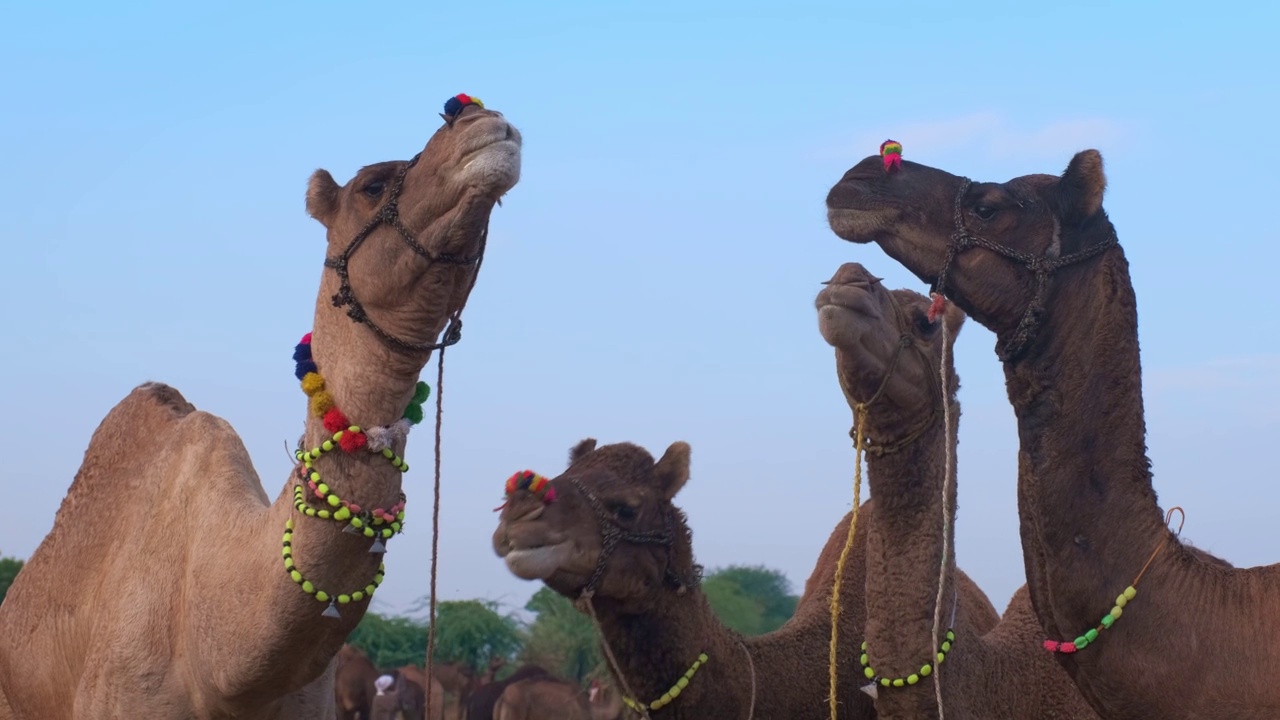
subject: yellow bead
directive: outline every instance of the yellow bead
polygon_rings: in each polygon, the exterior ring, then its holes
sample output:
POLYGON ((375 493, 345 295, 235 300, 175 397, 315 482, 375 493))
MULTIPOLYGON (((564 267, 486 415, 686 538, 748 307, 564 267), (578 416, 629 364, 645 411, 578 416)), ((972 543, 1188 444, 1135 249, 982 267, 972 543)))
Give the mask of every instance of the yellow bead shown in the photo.
POLYGON ((361 432, 361 428, 356 425, 352 425, 348 427, 348 430, 353 433, 357 433, 361 432))
POLYGON ((291 570, 290 575, 291 579, 296 583, 301 583, 303 580, 302 575, 296 570, 291 570))
POLYGON ((317 472, 312 472, 309 477, 310 480, 314 482, 319 482, 321 478, 320 474, 317 472))
POLYGON ((351 598, 353 602, 358 602, 364 599, 364 595, 363 591, 356 591, 351 594, 351 598))
POLYGON ((1136 596, 1137 591, 1135 587, 1129 585, 1123 592, 1124 597, 1131 600, 1136 596))
POLYGON ((292 530, 294 526, 292 521, 291 519, 286 521, 286 527, 288 530, 292 530))
POLYGON ((394 452, 389 448, 384 448, 381 452, 384 458, 390 459, 394 456, 394 452))
POLYGON ((323 591, 317 591, 315 596, 318 601, 324 602, 330 599, 327 593, 323 591))
POLYGON ((895 687, 904 687, 905 683, 904 679, 900 678, 892 680, 892 685, 895 687))
POLYGON ((699 663, 706 663, 708 660, 708 655, 705 653, 700 653, 698 657, 699 663))
POLYGON ((323 495, 329 495, 330 489, 328 485, 324 483, 318 483, 316 490, 323 495))
POLYGON ((942 652, 949 652, 951 648, 951 643, 948 641, 944 641, 941 645, 942 652))
POLYGON ((358 529, 362 528, 364 523, 359 517, 353 517, 350 524, 354 527, 358 529))
POLYGON ((937 660, 938 664, 941 664, 945 659, 945 653, 938 653, 937 656, 937 660))
POLYGON ((1121 607, 1118 605, 1112 608, 1109 614, 1112 616, 1113 620, 1117 619, 1121 616, 1123 611, 1121 607))
POLYGON ((906 684, 911 685, 917 684, 920 678, 918 674, 911 674, 906 679, 906 684))
POLYGON ((927 664, 922 666, 920 670, 919 675, 923 677, 928 677, 932 672, 932 666, 927 664))
POLYGON ((331 514, 328 510, 321 509, 317 513, 318 516, 323 519, 329 519, 331 514))
POLYGON ((883 687, 889 687, 892 681, 888 678, 881 678, 880 682, 883 687))
POLYGON ((365 586, 364 591, 365 595, 369 596, 373 595, 376 590, 376 586, 372 584, 365 586))
POLYGON ((311 581, 305 580, 302 583, 302 588, 306 593, 311 594, 315 592, 314 584, 311 581))
POLYGON ((326 496, 326 500, 330 506, 335 507, 339 506, 341 503, 341 499, 334 494, 330 494, 326 496))
POLYGON ((384 576, 382 573, 379 573, 374 576, 373 581, 374 586, 379 585, 383 582, 384 576))
POLYGON ((324 440, 321 445, 322 450, 326 452, 333 450, 333 442, 330 440, 324 440))
POLYGON ((860 665, 867 666, 869 662, 869 656, 864 653, 860 655, 860 665))
POLYGON ((1127 605, 1128 599, 1125 595, 1121 594, 1116 598, 1115 602, 1116 606, 1122 608, 1127 605))
POLYGON ((873 668, 869 667, 864 667, 864 676, 868 679, 872 679, 875 674, 873 668))
POLYGON ((345 521, 351 517, 351 513, 349 508, 344 507, 334 512, 333 517, 336 520, 341 521, 345 521))
POLYGON ((677 687, 672 687, 668 693, 672 699, 677 698, 681 692, 681 688, 677 687))
POLYGON ((295 566, 294 560, 290 557, 286 557, 284 561, 284 565, 287 570, 293 570, 295 566))
POLYGON ((682 677, 676 681, 676 686, 682 689, 686 687, 689 683, 689 679, 682 677))
POLYGON ((363 530, 363 535, 368 538, 374 537, 375 533, 373 529, 369 527, 365 527, 363 530))
POLYGON ((341 605, 348 604, 351 600, 351 596, 344 594, 340 594, 337 598, 337 603, 341 605))
POLYGON ((311 517, 314 517, 316 513, 315 509, 309 507, 305 509, 305 514, 311 517))

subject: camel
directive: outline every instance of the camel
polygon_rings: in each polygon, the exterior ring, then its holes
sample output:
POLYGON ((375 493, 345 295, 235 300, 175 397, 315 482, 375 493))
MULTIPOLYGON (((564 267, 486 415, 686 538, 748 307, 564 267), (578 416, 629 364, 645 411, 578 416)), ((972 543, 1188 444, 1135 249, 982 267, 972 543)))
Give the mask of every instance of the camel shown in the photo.
POLYGON ((444 690, 439 680, 434 678, 430 706, 428 710, 425 689, 426 675, 420 671, 417 675, 405 672, 401 669, 384 674, 379 679, 383 687, 378 688, 372 700, 370 720, 444 720, 444 690))
MULTIPOLYGON (((745 638, 723 626, 713 613, 700 587, 701 568, 694 561, 691 532, 684 515, 671 501, 689 479, 690 445, 674 442, 656 464, 648 451, 627 442, 597 447, 595 439, 585 439, 570 451, 569 468, 541 490, 519 489, 510 492, 493 537, 494 549, 515 576, 539 581, 570 599, 590 595, 606 645, 615 653, 622 677, 613 680, 632 696, 625 700, 671 718, 828 720, 828 653, 831 624, 830 602, 837 561, 846 540, 850 517, 841 520, 823 549, 793 617, 776 632, 745 638)), ((843 572, 838 648, 838 717, 845 720, 875 717, 871 699, 859 690, 861 671, 855 673, 865 614, 861 589, 865 583, 865 533, 875 514, 870 502, 862 506, 853 547, 843 572)), ((984 627, 994 626, 999 617, 974 583, 960 576, 967 603, 988 609, 984 627)))
POLYGON ((495 704, 493 715, 494 720, 592 720, 592 710, 585 692, 575 684, 560 678, 548 676, 522 680, 508 685, 495 704))
POLYGON ((625 710, 621 697, 615 686, 611 684, 604 685, 593 679, 588 689, 588 700, 591 720, 622 720, 625 712, 628 718, 635 717, 631 711, 625 710))
POLYGON ((433 349, 458 339, 458 317, 478 273, 492 208, 519 178, 521 136, 502 116, 464 95, 447 102, 444 122, 414 159, 368 165, 342 187, 323 169, 312 175, 306 195, 307 212, 327 228, 327 249, 310 337, 296 349, 297 375, 309 397, 299 465, 271 503, 240 439, 226 421, 197 409, 174 388, 154 381, 139 386, 110 411, 96 431, 51 530, 15 582, 0 612, 0 718, 117 718, 146 706, 149 718, 303 719, 334 716, 334 657, 367 610, 369 597, 382 579, 381 543, 399 528, 405 432, 420 415, 426 387, 415 384, 433 349), (324 493, 308 486, 321 473, 324 493))
POLYGON ((1001 183, 978 183, 917 163, 903 161, 894 173, 874 155, 852 167, 827 195, 829 225, 840 238, 857 243, 873 243, 995 333, 1020 437, 1018 495, 1021 540, 1030 596, 1047 645, 1098 714, 1109 719, 1136 718, 1258 719, 1280 717, 1280 655, 1269 640, 1280 637, 1280 566, 1236 569, 1180 542, 1158 507, 1146 451, 1135 296, 1125 256, 1102 204, 1106 182, 1101 153, 1090 149, 1074 155, 1062 176, 1028 175, 1001 183))
POLYGON ((378 670, 365 653, 352 645, 344 644, 337 655, 334 684, 335 700, 338 720, 366 720, 369 716, 372 700, 376 692, 375 683, 379 675, 378 670))
POLYGON ((1040 630, 1025 585, 1016 591, 998 625, 986 632, 974 631, 966 605, 953 604, 955 473, 953 464, 946 511, 943 503, 946 443, 954 453, 959 415, 958 378, 949 352, 966 318, 954 305, 947 306, 942 318, 929 319, 930 299, 909 290, 888 290, 860 264, 845 263, 815 298, 821 335, 835 350, 837 378, 857 421, 858 405, 864 403, 864 434, 873 439, 867 459, 870 488, 878 503, 875 523, 867 528, 866 647, 859 663, 879 677, 871 683, 880 720, 939 718, 932 673, 939 673, 946 718, 1018 718, 1098 720, 1065 671, 1039 645, 1040 630), (939 632, 946 661, 935 663, 934 628, 940 563, 945 551, 947 570, 939 632), (946 398, 951 404, 949 431, 941 413, 942 389, 938 375, 945 341, 948 345, 946 398), (944 340, 940 322, 947 322, 948 337, 944 340), (943 530, 952 535, 944 547, 943 530))
POLYGON ((496 669, 491 663, 491 670, 486 675, 489 681, 476 687, 471 693, 465 705, 459 705, 465 708, 464 720, 494 720, 495 706, 508 685, 527 679, 547 677, 551 674, 540 666, 529 664, 519 667, 513 674, 500 681, 492 679, 496 669))

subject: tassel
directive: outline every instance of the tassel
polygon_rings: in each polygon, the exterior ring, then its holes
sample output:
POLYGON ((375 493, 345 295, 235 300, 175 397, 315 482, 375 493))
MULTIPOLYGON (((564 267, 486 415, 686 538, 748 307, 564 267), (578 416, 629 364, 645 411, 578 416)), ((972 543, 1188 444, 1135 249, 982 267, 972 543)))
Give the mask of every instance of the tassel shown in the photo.
POLYGON ((872 682, 860 687, 860 690, 865 693, 874 700, 878 698, 878 691, 876 683, 872 682))

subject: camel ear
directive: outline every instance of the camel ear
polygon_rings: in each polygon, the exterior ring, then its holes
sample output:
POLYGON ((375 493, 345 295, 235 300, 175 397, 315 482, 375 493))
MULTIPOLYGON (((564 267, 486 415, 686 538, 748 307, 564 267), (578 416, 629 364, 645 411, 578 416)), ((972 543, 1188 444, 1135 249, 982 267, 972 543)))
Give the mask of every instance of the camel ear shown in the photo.
POLYGON ((1060 216, 1069 224, 1073 225, 1091 217, 1101 209, 1106 183, 1102 157, 1097 150, 1090 149, 1077 153, 1073 158, 1057 184, 1055 195, 1060 216))
POLYGON ((597 445, 596 439, 592 438, 586 438, 571 448, 569 455, 569 465, 571 466, 576 462, 588 454, 594 451, 597 445))
POLYGON ((306 209, 309 215, 329 228, 337 210, 340 188, 330 173, 323 169, 317 169, 309 181, 306 197, 306 209))
POLYGON ((690 474, 690 462, 691 448, 689 444, 681 440, 672 444, 656 464, 654 474, 658 488, 664 499, 671 500, 688 481, 690 474))

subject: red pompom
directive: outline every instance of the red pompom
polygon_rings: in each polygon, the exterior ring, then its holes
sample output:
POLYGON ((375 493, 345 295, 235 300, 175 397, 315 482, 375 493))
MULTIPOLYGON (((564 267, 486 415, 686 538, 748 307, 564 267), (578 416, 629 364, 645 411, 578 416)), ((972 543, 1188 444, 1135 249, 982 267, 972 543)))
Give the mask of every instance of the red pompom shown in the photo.
POLYGON ((1073 653, 1077 650, 1074 642, 1062 642, 1059 651, 1063 653, 1073 653))
POLYGON ((945 297, 940 293, 932 293, 933 300, 927 314, 927 318, 930 323, 936 322, 937 318, 945 311, 946 301, 945 297))
POLYGON ((543 498, 543 502, 546 504, 550 504, 556 500, 556 491, 554 487, 548 487, 543 498))
POLYGON ((323 424, 326 430, 332 433, 336 433, 340 431, 345 431, 350 425, 347 418, 338 408, 334 407, 327 411, 323 417, 323 424))
POLYGON ((1061 643, 1057 641, 1053 640, 1045 640, 1043 645, 1046 650, 1050 652, 1056 652, 1060 647, 1061 643))
POLYGON ((309 332, 304 335, 300 341, 300 344, 310 344, 312 340, 312 334, 313 333, 309 332))
POLYGON ((362 432, 352 432, 348 431, 344 433, 339 442, 342 449, 346 452, 351 453, 364 447, 367 443, 367 436, 362 432))

